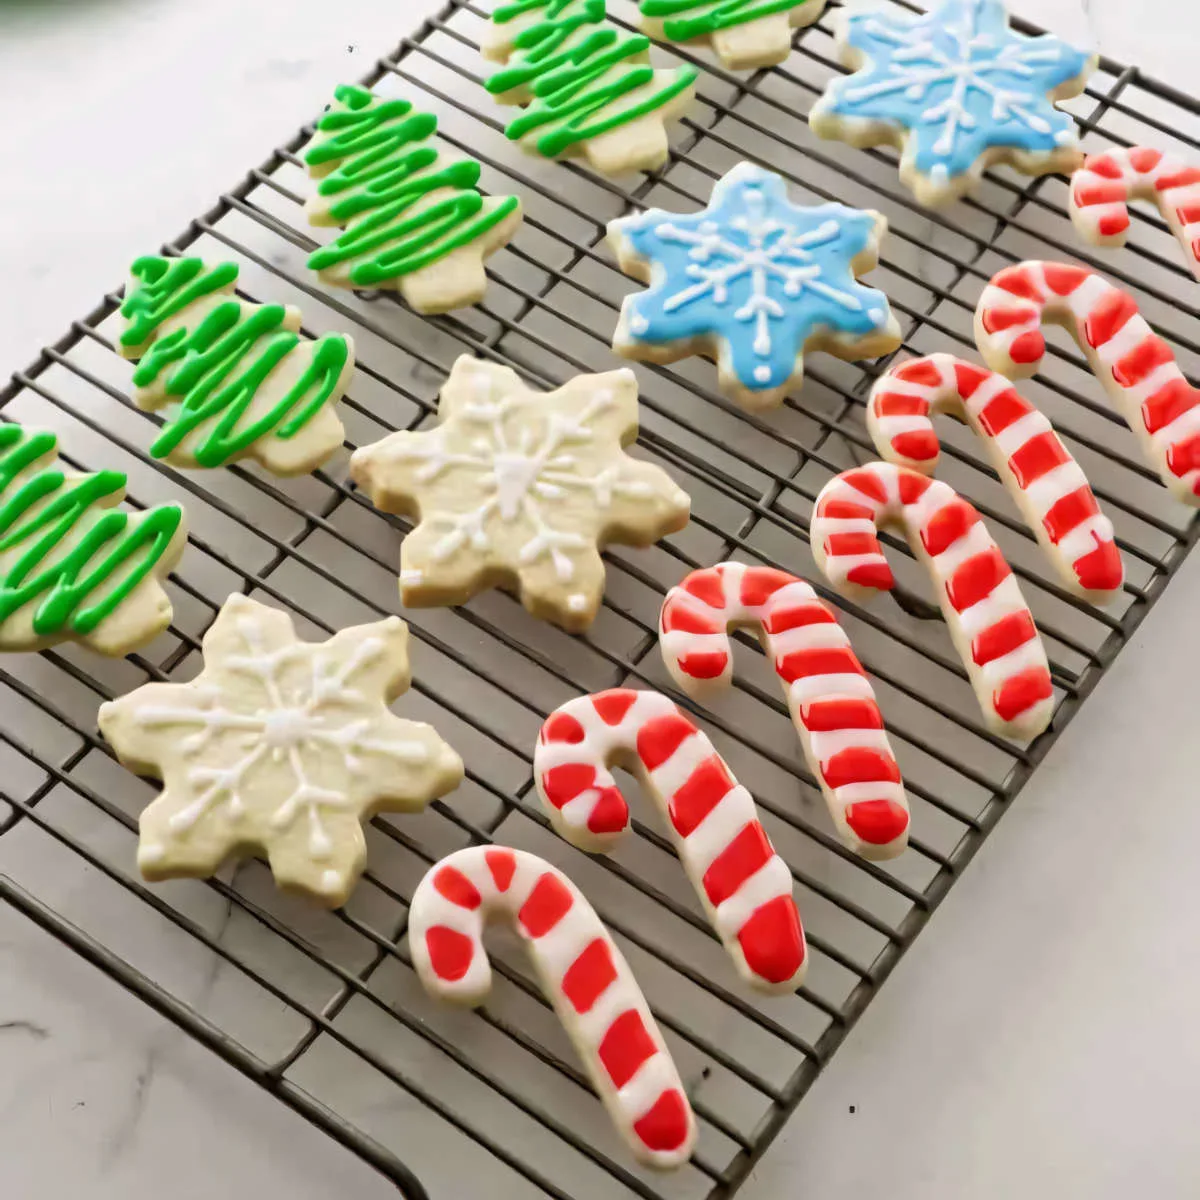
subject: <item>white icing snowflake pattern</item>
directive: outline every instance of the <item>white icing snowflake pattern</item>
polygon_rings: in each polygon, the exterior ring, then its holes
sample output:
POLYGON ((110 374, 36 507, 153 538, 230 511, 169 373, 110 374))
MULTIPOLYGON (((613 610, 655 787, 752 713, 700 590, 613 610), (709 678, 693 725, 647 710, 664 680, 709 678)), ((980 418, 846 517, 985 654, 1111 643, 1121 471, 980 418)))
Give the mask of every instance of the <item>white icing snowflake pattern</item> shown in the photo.
POLYGON ((1073 121, 1054 106, 1049 94, 1078 78, 1080 91, 1089 68, 1089 57, 1050 34, 1032 39, 1009 29, 1007 14, 998 0, 947 0, 931 13, 918 17, 901 14, 857 13, 844 18, 840 40, 846 61, 863 68, 850 77, 835 80, 812 111, 813 128, 823 136, 838 136, 836 118, 880 120, 904 126, 911 141, 907 151, 916 169, 938 183, 966 173, 983 153, 996 145, 1034 154, 1049 154, 1078 142, 1073 121))
POLYGON ((639 544, 679 527, 687 517, 689 500, 659 468, 627 457, 621 448, 636 435, 637 385, 631 371, 577 378, 555 392, 540 395, 525 388, 512 370, 466 357, 459 358, 442 392, 438 426, 431 431, 398 433, 355 453, 351 472, 385 511, 419 512, 419 523, 403 544, 400 577, 405 603, 440 602, 443 596, 464 600, 497 570, 517 577, 524 598, 567 615, 593 612, 604 583, 597 543, 610 529, 639 544))
POLYGON ((204 641, 205 671, 190 684, 150 684, 101 708, 100 727, 123 761, 145 765, 165 779, 164 793, 142 814, 139 863, 148 878, 210 874, 229 851, 245 844, 264 849, 278 880, 341 903, 362 868, 365 851, 359 820, 379 808, 416 809, 456 784, 463 770, 456 754, 427 726, 396 718, 386 703, 408 685, 407 630, 398 618, 345 630, 326 643, 314 644, 297 640, 288 615, 236 594, 225 604, 204 641))

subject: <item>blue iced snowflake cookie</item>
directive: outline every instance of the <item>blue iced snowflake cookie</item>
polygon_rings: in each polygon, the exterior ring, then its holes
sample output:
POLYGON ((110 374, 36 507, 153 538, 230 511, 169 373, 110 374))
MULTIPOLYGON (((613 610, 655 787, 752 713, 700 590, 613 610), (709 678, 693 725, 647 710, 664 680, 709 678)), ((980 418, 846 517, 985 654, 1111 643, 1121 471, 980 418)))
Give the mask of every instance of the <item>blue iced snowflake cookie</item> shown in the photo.
POLYGON ((626 297, 614 339, 614 351, 630 359, 668 363, 698 352, 717 359, 722 391, 748 409, 772 408, 801 385, 805 352, 817 348, 850 360, 877 356, 897 349, 902 335, 883 292, 858 283, 855 277, 877 265, 879 243, 888 226, 883 215, 831 203, 807 208, 790 203, 782 177, 752 164, 741 163, 716 183, 709 206, 698 213, 681 215, 655 209, 609 222, 608 239, 624 271, 651 284, 648 290, 626 297))
POLYGON ((901 177, 925 206, 950 203, 970 190, 988 165, 1003 161, 1028 174, 1074 171, 1082 161, 1075 123, 1053 103, 1080 94, 1097 60, 1051 35, 1028 37, 1012 31, 1000 0, 945 0, 923 17, 891 12, 839 13, 838 45, 842 61, 856 73, 833 80, 810 114, 810 126, 820 137, 843 140, 860 147, 889 143, 902 149, 901 177))

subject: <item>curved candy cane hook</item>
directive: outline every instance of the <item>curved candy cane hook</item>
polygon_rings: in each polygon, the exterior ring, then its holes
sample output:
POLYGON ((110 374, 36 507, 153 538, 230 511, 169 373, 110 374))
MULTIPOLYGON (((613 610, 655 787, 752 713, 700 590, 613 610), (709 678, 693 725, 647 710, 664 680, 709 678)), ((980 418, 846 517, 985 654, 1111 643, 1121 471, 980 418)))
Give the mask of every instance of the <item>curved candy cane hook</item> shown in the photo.
POLYGON ((916 556, 929 569, 948 629, 965 666, 989 727, 1003 735, 1030 739, 1048 726, 1054 705, 1048 661, 1030 611, 1009 566, 976 510, 944 482, 929 479, 909 468, 878 462, 844 472, 829 482, 817 496, 810 543, 818 566, 834 586, 853 599, 894 587, 894 578, 882 552, 876 531, 884 523, 902 527, 916 556))
POLYGON ((1144 453, 1173 495, 1191 505, 1200 505, 1200 391, 1187 382, 1166 342, 1153 333, 1131 296, 1090 270, 1056 263, 1029 261, 999 272, 985 288, 976 311, 975 330, 979 350, 990 367, 1016 380, 1035 374, 1047 350, 1040 326, 1045 320, 1066 327, 1085 354, 1092 369, 1140 442, 1144 453))
POLYGON ((499 912, 508 917, 527 944, 543 986, 615 1125, 641 1161, 658 1168, 678 1167, 689 1158, 696 1136, 694 1117, 670 1053, 631 970, 588 901, 561 871, 533 854, 501 847, 477 846, 454 852, 429 869, 414 893, 409 916, 409 940, 414 964, 426 990, 444 999, 473 1006, 482 1002, 490 990, 491 970, 481 937, 484 919, 499 912))
POLYGON ((1134 199, 1155 201, 1173 234, 1181 244, 1193 273, 1200 279, 1200 169, 1181 158, 1150 147, 1117 148, 1088 158, 1072 177, 1069 209, 1076 227, 1085 240, 1097 245, 1119 247, 1126 243, 1130 220, 1127 201, 1134 199))
POLYGON ((1048 419, 1016 391, 1006 377, 946 354, 937 354, 896 365, 877 381, 867 407, 867 426, 882 458, 932 476, 941 450, 931 416, 942 411, 964 420, 982 441, 988 457, 1068 589, 1096 603, 1108 602, 1119 593, 1125 573, 1111 523, 1102 513, 1083 471, 1054 431, 1048 419))
POLYGON ((834 614, 805 581, 781 571, 729 562, 692 572, 668 593, 659 615, 660 648, 668 670, 684 692, 699 697, 728 685, 732 677, 732 649, 727 630, 732 626, 755 626, 784 689, 809 767, 819 784, 841 838, 866 858, 883 859, 901 854, 908 843, 909 811, 900 773, 870 684, 834 614))
POLYGON ((666 817, 678 855, 717 932, 745 981, 762 992, 788 992, 800 985, 807 966, 806 947, 788 867, 776 853, 758 819, 754 799, 735 779, 708 739, 668 698, 656 692, 613 689, 567 702, 550 715, 540 733, 533 762, 537 788, 556 830, 573 845, 597 853, 612 846, 628 828, 629 809, 608 768, 619 764, 634 773, 666 817))

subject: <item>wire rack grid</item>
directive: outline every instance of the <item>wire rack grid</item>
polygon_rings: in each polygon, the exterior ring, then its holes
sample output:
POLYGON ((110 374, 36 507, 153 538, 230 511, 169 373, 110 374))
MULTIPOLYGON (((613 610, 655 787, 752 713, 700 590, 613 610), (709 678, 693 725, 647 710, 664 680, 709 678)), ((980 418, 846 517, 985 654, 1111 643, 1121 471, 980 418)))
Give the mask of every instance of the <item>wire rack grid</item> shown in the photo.
MULTIPOLYGON (((925 580, 904 544, 891 540, 900 588, 872 605, 840 604, 843 619, 876 688, 914 806, 912 847, 883 866, 856 859, 835 839, 769 666, 742 636, 736 687, 703 711, 672 690, 654 647, 658 602, 685 571, 732 556, 818 578, 807 541, 812 500, 832 473, 875 457, 863 420, 863 397, 886 364, 812 360, 803 392, 769 417, 745 414, 713 391, 711 366, 639 367, 644 424, 637 452, 666 466, 693 496, 693 523, 650 551, 610 551, 606 605, 590 634, 574 638, 531 620, 510 596, 487 593, 462 609, 408 611, 417 683, 399 708, 436 724, 469 764, 463 788, 418 817, 379 817, 368 832, 371 867, 348 905, 330 914, 276 892, 264 865, 250 861, 210 879, 147 888, 135 875, 136 817, 153 791, 118 767, 94 728, 97 704, 148 679, 187 679, 199 670, 199 640, 227 593, 241 589, 289 609, 312 637, 395 610, 397 548, 407 523, 378 513, 346 480, 347 453, 306 479, 277 481, 251 467, 181 474, 147 457, 155 417, 131 406, 128 365, 111 350, 118 293, 111 294, 0 392, 1 417, 56 429, 67 462, 127 469, 133 507, 184 497, 192 530, 188 552, 170 583, 176 616, 170 631, 139 654, 111 662, 70 647, 6 659, 0 669, 0 896, 413 1196, 467 1194, 485 1177, 492 1196, 696 1198, 734 1193, 976 850, 1165 587, 1200 528, 1159 486, 1075 350, 1061 338, 1029 391, 1071 445, 1116 526, 1129 577, 1119 603, 1101 612, 1063 592, 967 430, 946 429, 942 475, 979 506, 1013 564, 1047 641, 1058 703, 1052 728, 1028 746, 986 732, 925 580), (621 683, 662 688, 696 715, 757 801, 773 841, 790 865, 811 944, 811 974, 794 996, 761 1000, 740 988, 652 814, 614 855, 593 860, 553 837, 532 790, 531 747, 544 715, 568 697, 621 683), (669 1177, 642 1172, 620 1147, 514 941, 495 935, 496 988, 484 1008, 469 1014, 431 1002, 416 982, 404 937, 408 900, 427 865, 456 847, 493 840, 532 850, 561 865, 584 889, 630 959, 687 1082, 702 1131, 692 1162, 669 1177)), ((897 182, 892 152, 860 152, 814 139, 804 116, 837 67, 828 16, 797 36, 784 66, 739 77, 680 47, 656 47, 655 58, 701 65, 697 113, 677 128, 669 163, 631 186, 518 154, 502 137, 503 116, 482 89, 478 37, 488 13, 469 0, 452 0, 363 81, 437 112, 445 143, 482 161, 487 191, 520 191, 528 216, 515 242, 493 259, 486 302, 454 316, 422 321, 387 294, 331 293, 303 267, 314 241, 301 209, 307 186, 297 155, 311 125, 274 153, 163 251, 236 259, 244 296, 301 304, 308 332, 351 331, 360 365, 344 407, 348 451, 393 430, 429 424, 441 379, 462 352, 506 362, 540 388, 615 364, 607 347, 627 281, 601 244, 606 220, 632 208, 701 208, 715 179, 742 157, 781 171, 797 197, 881 208, 892 224, 873 283, 887 291, 905 327, 905 353, 972 352, 971 315, 982 284, 1000 267, 1029 257, 1083 261, 1128 287, 1192 374, 1200 362, 1194 289, 1164 221, 1140 211, 1129 250, 1090 253, 1076 241, 1065 214, 1066 181, 989 174, 979 197, 940 215, 918 209, 897 182)), ((1200 149, 1200 102, 1106 59, 1084 95, 1070 105, 1090 149, 1146 142, 1190 153, 1200 149)), ((633 5, 610 0, 610 17, 633 29, 633 5)))

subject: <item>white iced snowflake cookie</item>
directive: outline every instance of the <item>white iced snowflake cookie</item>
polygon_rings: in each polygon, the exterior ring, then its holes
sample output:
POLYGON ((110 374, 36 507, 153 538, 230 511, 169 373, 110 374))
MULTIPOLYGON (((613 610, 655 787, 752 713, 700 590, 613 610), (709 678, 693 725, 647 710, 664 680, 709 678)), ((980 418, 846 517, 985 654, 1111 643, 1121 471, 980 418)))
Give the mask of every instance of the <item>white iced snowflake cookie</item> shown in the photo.
POLYGON ((1075 122, 1054 103, 1081 93, 1098 60, 1049 34, 1034 38, 1012 31, 1001 0, 944 0, 931 12, 917 15, 894 11, 840 11, 836 17, 840 60, 856 73, 834 79, 810 112, 810 127, 819 137, 845 141, 859 148, 888 143, 901 150, 900 175, 921 204, 932 207, 950 203, 973 189, 989 164, 1006 163, 1029 175, 1071 171, 1082 162, 1075 122))
POLYGON ((195 680, 183 684, 152 682, 100 707, 99 728, 126 767, 164 780, 163 792, 141 813, 138 864, 149 880, 210 876, 229 854, 263 853, 279 885, 300 890, 333 907, 346 901, 366 863, 366 846, 360 822, 378 811, 415 811, 457 786, 463 775, 462 761, 429 725, 396 718, 387 705, 410 684, 406 626, 398 617, 345 629, 323 643, 299 641, 288 614, 235 594, 222 607, 203 641, 204 669, 195 680))
POLYGON ((661 468, 629 457, 622 449, 637 437, 638 383, 630 370, 576 377, 549 394, 531 391, 510 368, 464 356, 457 360, 441 392, 437 427, 425 431, 396 433, 353 454, 350 473, 381 510, 411 516, 418 522, 401 546, 400 592, 405 605, 461 604, 488 586, 514 586, 528 611, 574 631, 590 626, 602 598, 606 571, 598 549, 611 542, 647 546, 688 523, 690 499, 661 468))
POLYGON ((784 62, 791 52, 792 30, 814 24, 824 12, 826 0, 640 0, 641 27, 650 36, 662 41, 681 43, 708 41, 724 66, 736 70, 771 66, 784 62))
POLYGON ((807 208, 791 203, 782 177, 751 163, 740 163, 715 184, 709 206, 695 214, 675 214, 656 209, 610 221, 607 236, 623 271, 650 284, 647 290, 625 298, 613 344, 614 352, 633 360, 669 363, 699 352, 717 360, 722 392, 750 411, 773 407, 801 386, 805 353, 819 349, 852 361, 888 353, 900 346, 901 332, 884 293, 859 283, 855 276, 875 268, 887 222, 881 214, 830 203, 807 208))

